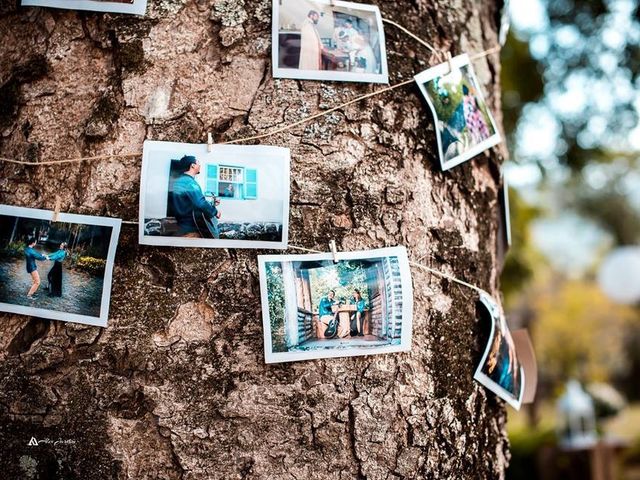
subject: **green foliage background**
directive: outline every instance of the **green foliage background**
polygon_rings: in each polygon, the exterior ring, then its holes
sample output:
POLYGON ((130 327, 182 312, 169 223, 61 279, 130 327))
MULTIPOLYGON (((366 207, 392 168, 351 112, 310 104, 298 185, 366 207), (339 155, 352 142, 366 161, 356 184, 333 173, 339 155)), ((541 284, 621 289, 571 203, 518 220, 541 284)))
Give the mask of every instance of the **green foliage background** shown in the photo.
POLYGON ((460 82, 456 83, 450 82, 443 83, 438 81, 439 87, 436 80, 444 78, 440 77, 425 83, 425 87, 434 105, 439 120, 448 123, 457 107, 463 102, 464 95, 462 89, 465 84, 477 98, 479 107, 491 135, 495 132, 485 103, 478 95, 478 89, 474 82, 469 78, 467 70, 463 67, 461 70, 462 74, 462 78, 460 82), (446 90, 450 101, 446 104, 442 102, 442 98, 439 92, 446 90))
POLYGON ((354 289, 359 289, 364 300, 369 304, 369 290, 366 275, 366 267, 358 261, 342 261, 337 264, 327 261, 327 265, 320 268, 309 270, 312 302, 314 310, 317 310, 320 300, 326 295, 329 290, 335 290, 336 294, 336 300, 343 300, 348 304, 352 297, 354 289), (332 278, 335 274, 338 279, 338 283, 332 282, 332 278))

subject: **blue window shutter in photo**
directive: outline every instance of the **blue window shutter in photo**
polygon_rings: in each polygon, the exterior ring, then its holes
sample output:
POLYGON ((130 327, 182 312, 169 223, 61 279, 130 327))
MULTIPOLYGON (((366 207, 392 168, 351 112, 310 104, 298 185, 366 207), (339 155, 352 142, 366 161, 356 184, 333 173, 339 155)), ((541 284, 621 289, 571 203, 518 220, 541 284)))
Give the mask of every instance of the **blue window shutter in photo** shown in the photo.
POLYGON ((253 169, 245 169, 245 192, 244 199, 257 199, 257 170, 253 169))
POLYGON ((210 192, 214 195, 218 196, 218 169, 217 165, 207 165, 206 191, 210 192))

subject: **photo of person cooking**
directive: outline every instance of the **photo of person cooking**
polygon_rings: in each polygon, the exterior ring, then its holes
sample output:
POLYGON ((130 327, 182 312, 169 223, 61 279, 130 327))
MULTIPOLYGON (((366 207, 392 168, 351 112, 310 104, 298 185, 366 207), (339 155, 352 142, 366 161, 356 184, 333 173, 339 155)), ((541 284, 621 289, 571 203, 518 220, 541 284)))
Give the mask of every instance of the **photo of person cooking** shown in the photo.
POLYGON ((276 75, 280 69, 283 77, 317 79, 327 79, 361 81, 375 81, 376 76, 386 76, 386 62, 379 18, 379 11, 368 5, 345 2, 333 2, 298 0, 283 0, 278 8, 279 27, 274 42, 278 49, 276 75), (292 70, 299 70, 300 76, 292 76, 292 70), (360 80, 356 74, 364 75, 360 80))

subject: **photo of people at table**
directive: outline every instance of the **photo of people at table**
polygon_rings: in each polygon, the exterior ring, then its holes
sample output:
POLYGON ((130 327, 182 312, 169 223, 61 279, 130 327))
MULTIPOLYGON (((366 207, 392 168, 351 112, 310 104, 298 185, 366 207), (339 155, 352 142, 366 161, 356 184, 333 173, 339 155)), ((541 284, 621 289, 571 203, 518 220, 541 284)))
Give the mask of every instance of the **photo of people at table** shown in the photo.
POLYGON ((321 0, 274 0, 274 7, 274 51, 274 77, 358 81, 387 83, 388 79, 384 41, 380 12, 376 6, 337 1, 333 2, 321 0))
POLYGON ((399 351, 408 345, 411 333, 411 301, 408 297, 411 290, 410 277, 405 257, 396 255, 370 258, 362 257, 335 262, 329 259, 306 259, 309 255, 277 256, 287 260, 261 261, 261 284, 265 290, 263 297, 267 304, 263 313, 268 313, 268 324, 265 320, 268 361, 285 361, 306 358, 381 353, 390 348, 399 351))

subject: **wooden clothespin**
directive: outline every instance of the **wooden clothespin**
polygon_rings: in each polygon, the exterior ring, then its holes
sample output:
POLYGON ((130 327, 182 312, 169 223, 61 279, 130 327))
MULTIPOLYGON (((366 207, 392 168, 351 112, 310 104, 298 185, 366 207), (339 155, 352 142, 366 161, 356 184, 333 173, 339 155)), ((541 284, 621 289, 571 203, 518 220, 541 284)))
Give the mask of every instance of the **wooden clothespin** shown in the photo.
POLYGON ((209 153, 212 151, 213 143, 212 135, 209 131, 207 134, 207 152, 209 153))
POLYGON ((333 262, 336 263, 338 262, 337 255, 337 250, 336 243, 335 239, 333 239, 329 241, 329 247, 333 257, 333 262))
POLYGON ((446 58, 446 62, 448 66, 448 69, 445 75, 452 73, 453 69, 452 61, 452 57, 451 53, 447 51, 445 54, 446 58))
POLYGON ((60 196, 56 195, 55 198, 55 205, 53 214, 51 222, 57 222, 61 207, 61 200, 60 196))

